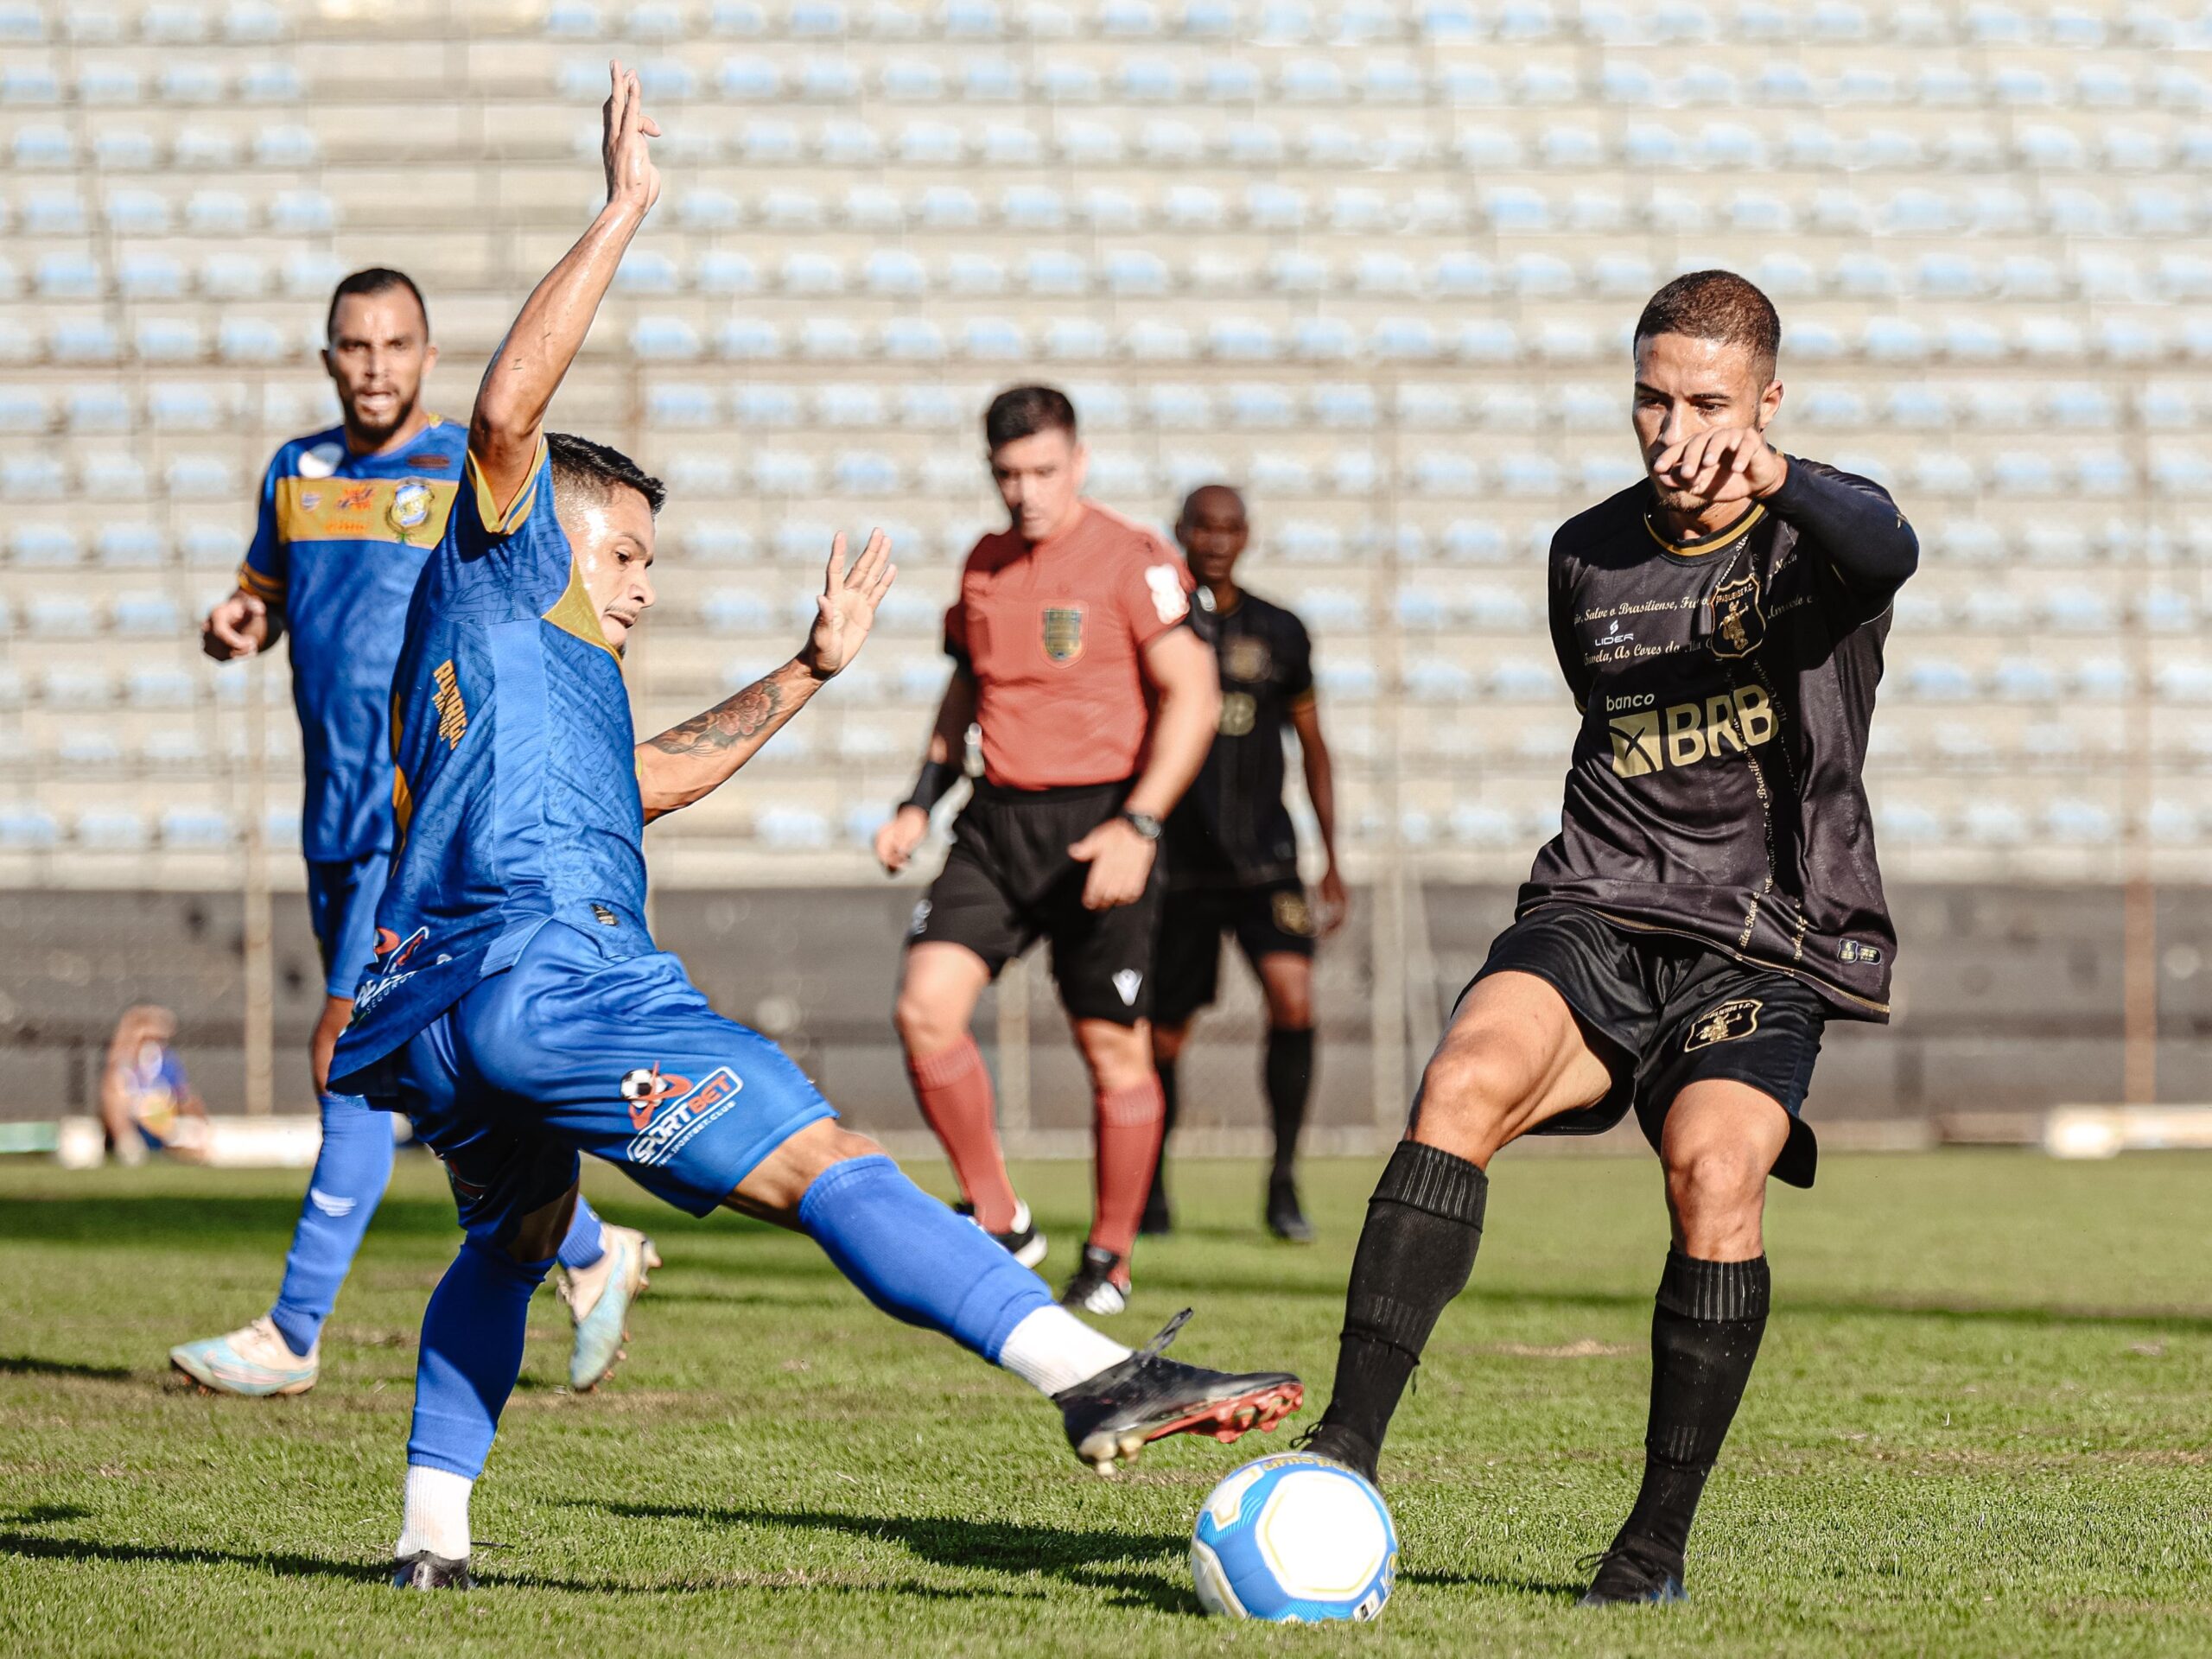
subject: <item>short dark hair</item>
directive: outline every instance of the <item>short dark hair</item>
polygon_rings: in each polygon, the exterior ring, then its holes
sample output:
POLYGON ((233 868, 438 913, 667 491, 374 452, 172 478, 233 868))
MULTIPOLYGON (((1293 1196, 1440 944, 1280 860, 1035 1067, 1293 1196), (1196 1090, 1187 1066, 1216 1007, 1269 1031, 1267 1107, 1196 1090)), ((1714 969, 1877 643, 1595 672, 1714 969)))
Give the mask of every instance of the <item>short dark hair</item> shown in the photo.
POLYGON ((1050 386, 1029 385, 1010 388, 995 397, 985 413, 984 429, 988 448, 994 451, 1007 444, 1050 429, 1065 429, 1072 438, 1078 429, 1074 405, 1065 393, 1050 386))
POLYGON ((1637 343, 1662 334, 1674 334, 1745 347, 1751 352, 1763 382, 1772 378, 1780 342, 1780 322, 1774 305, 1757 286, 1739 275, 1719 269, 1686 273, 1666 284, 1649 300, 1638 320, 1633 339, 1637 343))
POLYGON ((404 273, 391 268, 371 267, 353 272, 343 278, 334 288, 326 317, 326 342, 334 337, 336 309, 344 298, 353 296, 368 296, 403 288, 413 296, 423 315, 426 335, 428 331, 427 305, 416 283, 404 273))
POLYGON ((644 497, 652 512, 657 516, 666 499, 665 486, 625 454, 609 446, 569 433, 550 432, 544 434, 551 464, 556 517, 581 501, 604 501, 614 487, 627 487, 644 497))

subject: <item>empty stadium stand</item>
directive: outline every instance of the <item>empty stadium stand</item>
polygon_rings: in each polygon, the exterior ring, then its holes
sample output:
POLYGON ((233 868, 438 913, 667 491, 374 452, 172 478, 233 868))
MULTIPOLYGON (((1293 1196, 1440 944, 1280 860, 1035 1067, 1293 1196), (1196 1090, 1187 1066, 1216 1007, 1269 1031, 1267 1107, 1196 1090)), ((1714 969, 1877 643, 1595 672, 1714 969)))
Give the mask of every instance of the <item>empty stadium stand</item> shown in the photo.
POLYGON ((1637 475, 1625 417, 1626 334, 1641 299, 1675 270, 1726 263, 1765 283, 1786 321, 1784 445, 1883 479, 1922 529, 1929 558, 1898 611, 1872 775, 1885 858, 1920 879, 2108 878, 2129 846, 2169 874, 2194 871, 2212 843, 2212 22, 2198 5, 1375 0, 1014 0, 313 4, 0 0, 0 879, 18 885, 230 885, 255 811, 245 764, 250 697, 263 697, 274 835, 297 778, 282 680, 201 661, 191 621, 228 583, 267 452, 332 413, 315 356, 329 283, 353 265, 397 263, 422 281, 445 355, 430 401, 454 415, 518 299, 588 215, 605 59, 636 60, 664 123, 666 194, 557 410, 563 423, 620 441, 671 480, 661 608, 631 659, 640 725, 678 719, 784 655, 832 529, 897 526, 903 578, 868 662, 740 785, 653 832, 664 879, 698 885, 861 878, 861 841, 906 782, 938 677, 935 625, 964 544, 995 517, 974 421, 989 391, 1020 376, 1065 382, 1087 419, 1099 497, 1153 518, 1205 478, 1248 485, 1259 531, 1248 578, 1313 622, 1354 858, 1402 849, 1455 880, 1511 880, 1550 820, 1572 719, 1543 635, 1543 550, 1557 522, 1637 475))

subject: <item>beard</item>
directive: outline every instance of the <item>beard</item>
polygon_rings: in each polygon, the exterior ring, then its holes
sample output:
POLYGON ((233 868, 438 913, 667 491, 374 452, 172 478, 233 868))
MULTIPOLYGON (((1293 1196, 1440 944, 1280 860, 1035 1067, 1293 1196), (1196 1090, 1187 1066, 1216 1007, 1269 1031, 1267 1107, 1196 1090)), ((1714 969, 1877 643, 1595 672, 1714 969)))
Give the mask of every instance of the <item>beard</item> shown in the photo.
POLYGON ((354 435, 373 445, 379 445, 388 441, 412 418, 419 401, 419 391, 393 403, 393 412, 388 418, 373 420, 355 410, 346 410, 346 425, 354 435))
POLYGON ((1655 482, 1653 486, 1656 500, 1661 506, 1670 511, 1683 512, 1697 512, 1712 505, 1707 499, 1693 492, 1659 485, 1655 482))

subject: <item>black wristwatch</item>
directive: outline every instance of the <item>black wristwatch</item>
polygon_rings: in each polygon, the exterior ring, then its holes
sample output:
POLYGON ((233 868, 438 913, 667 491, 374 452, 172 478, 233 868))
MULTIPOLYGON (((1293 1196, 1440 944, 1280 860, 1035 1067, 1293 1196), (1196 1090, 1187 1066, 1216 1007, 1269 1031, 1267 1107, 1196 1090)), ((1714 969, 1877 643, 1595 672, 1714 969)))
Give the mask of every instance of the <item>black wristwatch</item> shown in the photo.
POLYGON ((1125 810, 1120 814, 1121 819, 1131 826, 1147 842, 1158 842, 1162 833, 1162 824, 1160 819, 1151 815, 1134 810, 1125 810))

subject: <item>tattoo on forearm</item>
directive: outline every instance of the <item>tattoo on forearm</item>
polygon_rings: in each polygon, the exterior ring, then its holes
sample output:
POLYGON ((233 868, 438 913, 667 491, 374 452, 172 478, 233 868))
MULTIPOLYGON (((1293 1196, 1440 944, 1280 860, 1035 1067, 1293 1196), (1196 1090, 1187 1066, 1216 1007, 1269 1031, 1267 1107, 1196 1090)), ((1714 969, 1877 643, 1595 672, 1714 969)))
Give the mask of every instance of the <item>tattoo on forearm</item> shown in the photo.
POLYGON ((762 678, 718 705, 650 740, 655 748, 673 755, 709 756, 756 736, 774 720, 784 706, 784 689, 772 677, 762 678))

